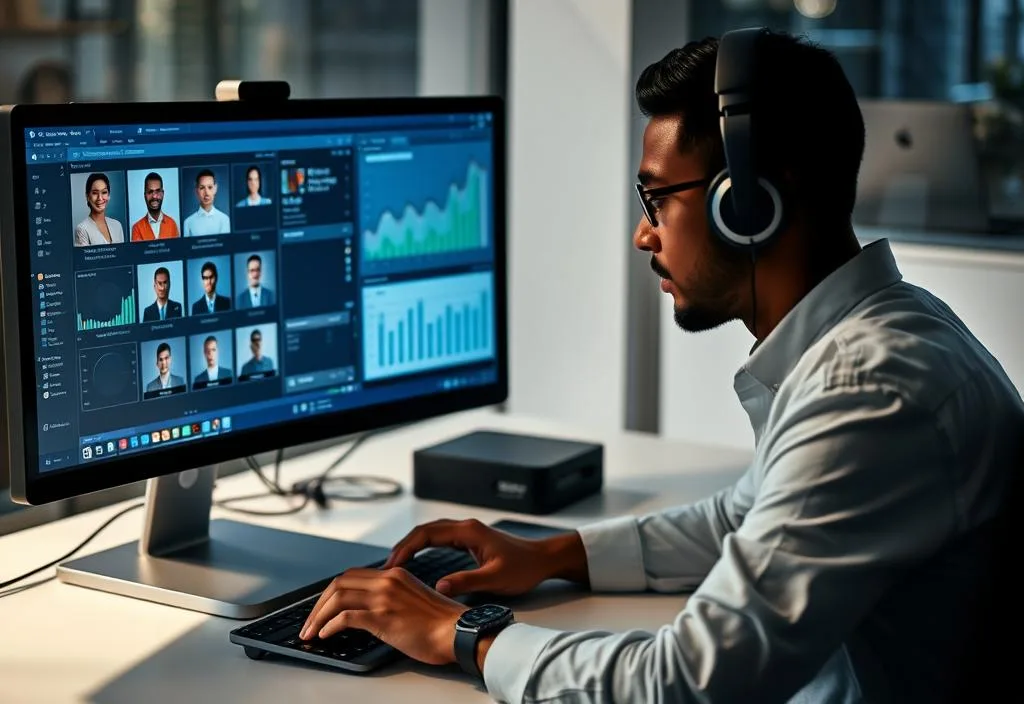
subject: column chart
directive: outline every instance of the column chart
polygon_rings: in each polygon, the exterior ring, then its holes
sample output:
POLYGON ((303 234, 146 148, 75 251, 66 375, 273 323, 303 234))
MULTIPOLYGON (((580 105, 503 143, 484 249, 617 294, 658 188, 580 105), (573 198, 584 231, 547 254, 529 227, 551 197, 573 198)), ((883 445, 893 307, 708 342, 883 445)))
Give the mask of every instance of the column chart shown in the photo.
POLYGON ((495 353, 493 309, 493 275, 488 271, 369 287, 363 290, 364 377, 367 381, 492 359, 495 353))

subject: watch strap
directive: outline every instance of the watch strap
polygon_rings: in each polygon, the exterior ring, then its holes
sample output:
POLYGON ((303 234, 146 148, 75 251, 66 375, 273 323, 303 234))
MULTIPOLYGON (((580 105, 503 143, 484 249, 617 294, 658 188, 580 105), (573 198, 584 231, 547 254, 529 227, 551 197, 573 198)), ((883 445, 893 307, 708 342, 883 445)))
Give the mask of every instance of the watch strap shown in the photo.
POLYGON ((478 678, 482 678, 482 674, 477 664, 477 646, 479 638, 481 634, 480 631, 457 629, 455 637, 454 649, 457 662, 464 671, 478 678))

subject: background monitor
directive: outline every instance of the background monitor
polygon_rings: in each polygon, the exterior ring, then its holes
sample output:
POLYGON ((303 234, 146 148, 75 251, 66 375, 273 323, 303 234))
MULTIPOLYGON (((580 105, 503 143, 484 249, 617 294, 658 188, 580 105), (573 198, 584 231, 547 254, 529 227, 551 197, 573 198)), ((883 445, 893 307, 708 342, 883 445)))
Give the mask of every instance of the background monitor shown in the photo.
POLYGON ((329 540, 299 548, 278 533, 254 537, 255 526, 209 520, 212 466, 239 457, 502 402, 507 394, 504 104, 498 97, 316 101, 34 105, 0 109, 0 213, 6 425, 13 498, 35 505, 142 480, 152 480, 145 543, 64 564, 58 574, 67 581, 226 615, 256 615, 331 573, 353 556, 329 540), (187 537, 226 541, 244 563, 254 544, 266 553, 244 568, 268 573, 248 595, 203 594, 213 579, 158 585, 143 561, 187 537), (117 247, 74 247, 75 217, 82 217, 83 176, 96 171, 125 175, 112 181, 114 209, 126 212, 125 235, 155 212, 172 218, 176 226, 117 247), (241 225, 218 235, 184 237, 183 220, 194 212, 194 175, 207 165, 218 174, 217 208, 241 225), (263 282, 274 298, 256 308, 236 306, 246 257, 256 251, 264 256, 263 282), (171 300, 182 304, 182 314, 169 320, 142 319, 153 298, 153 271, 161 263, 173 272, 171 300), (175 374, 185 377, 186 389, 158 395, 146 390, 156 375, 156 348, 165 339, 172 347, 175 374), (218 263, 218 291, 230 305, 194 315, 204 261, 218 263), (275 373, 238 379, 251 354, 249 334, 260 328, 275 373), (232 383, 204 384, 202 344, 211 335, 218 337, 218 366, 226 369, 232 383), (263 205, 240 206, 248 195, 245 168, 258 164, 263 205), (152 171, 162 175, 163 190, 147 199, 145 179, 152 171), (183 486, 178 473, 195 469, 205 478, 183 486), (280 566, 303 554, 304 564, 280 566))
POLYGON ((939 101, 895 100, 862 100, 860 104, 865 125, 865 151, 859 174, 857 199, 853 215, 855 223, 873 226, 956 232, 986 232, 991 225, 978 147, 974 135, 973 114, 969 105, 939 101))

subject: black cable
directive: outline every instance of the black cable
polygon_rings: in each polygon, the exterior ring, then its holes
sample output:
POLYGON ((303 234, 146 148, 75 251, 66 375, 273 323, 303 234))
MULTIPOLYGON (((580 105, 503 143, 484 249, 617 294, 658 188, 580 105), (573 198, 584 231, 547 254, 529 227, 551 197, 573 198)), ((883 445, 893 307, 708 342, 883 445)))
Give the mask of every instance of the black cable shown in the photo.
POLYGON ((280 485, 280 472, 284 452, 281 448, 276 453, 272 479, 267 477, 257 460, 251 456, 244 458, 247 464, 267 488, 266 492, 234 497, 214 502, 219 507, 241 514, 259 516, 278 516, 291 515, 302 511, 311 501, 324 510, 328 508, 330 499, 349 501, 370 501, 397 496, 402 493, 402 485, 395 481, 378 477, 349 475, 332 478, 331 473, 338 467, 367 439, 379 431, 370 431, 359 436, 319 475, 295 482, 288 489, 280 485), (269 511, 238 508, 230 504, 274 495, 286 498, 294 496, 302 498, 302 503, 287 509, 269 511), (347 487, 341 491, 326 491, 327 487, 340 485, 347 487))
MULTIPOLYGON (((282 516, 301 512, 312 500, 325 509, 329 498, 352 501, 376 500, 401 495, 402 485, 392 480, 370 476, 356 476, 330 477, 331 473, 345 461, 359 445, 376 432, 370 431, 359 436, 322 472, 313 478, 296 482, 287 490, 280 486, 279 479, 284 453, 283 448, 277 450, 273 471, 273 479, 267 477, 256 459, 251 456, 245 457, 245 462, 267 488, 266 492, 228 498, 214 502, 219 507, 242 514, 258 516, 282 516), (233 503, 271 496, 302 497, 301 504, 279 511, 264 511, 234 507, 233 503), (333 482, 340 482, 356 488, 355 492, 347 494, 326 493, 323 486, 333 482)), ((117 519, 133 510, 145 506, 145 502, 138 502, 123 509, 109 518, 73 549, 59 558, 18 576, 0 583, 0 597, 11 596, 55 579, 55 575, 10 589, 8 588, 73 556, 92 541, 107 527, 117 519)))
POLYGON ((0 598, 11 596, 15 595, 54 580, 56 579, 56 575, 52 575, 26 584, 11 587, 5 590, 0 591, 0 598))
POLYGON ((752 327, 755 340, 757 342, 757 307, 756 284, 755 272, 756 264, 756 252, 752 247, 751 252, 751 282, 752 304, 752 327))
MULTIPOLYGON (((123 509, 108 519, 102 524, 91 534, 74 548, 64 555, 52 561, 19 576, 0 583, 0 589, 4 589, 59 563, 69 558, 82 549, 114 521, 118 518, 132 511, 145 505, 145 502, 139 502, 123 509)), ((49 580, 42 580, 32 585, 40 584, 49 580)), ((22 589, 12 590, 15 594, 22 589)), ((29 588, 27 584, 24 588, 29 588)))

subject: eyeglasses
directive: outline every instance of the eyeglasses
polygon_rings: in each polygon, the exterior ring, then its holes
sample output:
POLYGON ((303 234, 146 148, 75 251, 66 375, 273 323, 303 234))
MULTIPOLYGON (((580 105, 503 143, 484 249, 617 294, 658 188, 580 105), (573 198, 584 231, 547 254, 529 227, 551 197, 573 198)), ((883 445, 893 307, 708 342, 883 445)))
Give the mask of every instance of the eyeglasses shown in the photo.
POLYGON ((683 182, 667 186, 655 188, 646 188, 640 182, 634 185, 645 215, 652 227, 658 227, 656 212, 660 206, 656 201, 668 195, 708 185, 708 178, 683 182))

